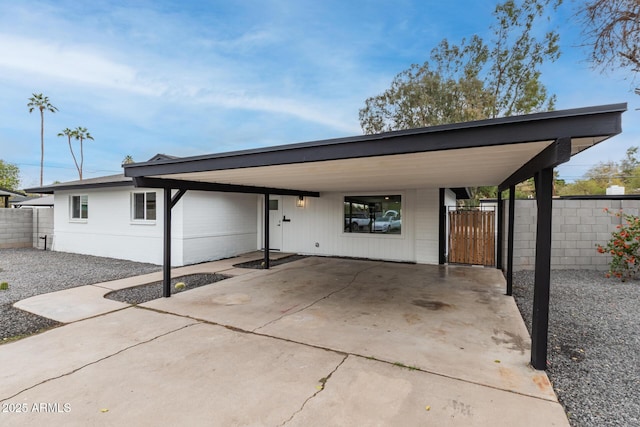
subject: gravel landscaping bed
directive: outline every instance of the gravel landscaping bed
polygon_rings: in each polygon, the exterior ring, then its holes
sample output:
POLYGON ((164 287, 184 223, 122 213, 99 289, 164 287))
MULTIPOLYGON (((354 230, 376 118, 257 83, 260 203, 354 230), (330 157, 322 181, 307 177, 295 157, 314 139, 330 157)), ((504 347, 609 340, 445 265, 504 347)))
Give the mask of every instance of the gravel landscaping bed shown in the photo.
MULTIPOLYGON (((571 426, 640 426, 640 281, 623 282, 605 278, 602 272, 576 270, 552 271, 550 301, 548 374, 560 401, 568 414, 571 426)), ((533 296, 534 272, 522 271, 514 274, 513 294, 530 333, 533 296)))
POLYGON ((12 307, 13 303, 32 296, 64 289, 160 271, 161 267, 156 265, 106 258, 60 252, 45 251, 34 249, 0 249, 0 283, 5 282, 9 284, 8 290, 0 290, 0 343, 12 337, 31 334, 43 329, 55 326, 60 323, 12 307))
MULTIPOLYGON (((119 290, 111 292, 105 295, 106 298, 131 304, 139 304, 153 300, 162 297, 162 281, 158 281, 153 283, 119 290)), ((230 276, 219 274, 194 274, 172 278, 171 283, 171 293, 172 295, 192 289, 217 282, 229 278, 230 276), (176 288, 176 284, 183 282, 185 286, 176 288)))

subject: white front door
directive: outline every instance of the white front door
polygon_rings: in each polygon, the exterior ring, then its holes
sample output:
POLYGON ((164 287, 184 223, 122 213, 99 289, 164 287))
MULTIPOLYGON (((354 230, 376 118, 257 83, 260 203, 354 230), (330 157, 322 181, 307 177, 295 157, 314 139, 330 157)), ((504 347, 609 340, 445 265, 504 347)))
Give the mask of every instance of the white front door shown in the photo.
POLYGON ((282 222, 283 217, 282 210, 282 201, 280 196, 271 196, 269 200, 269 242, 270 250, 280 251, 282 247, 282 235, 283 231, 282 222))

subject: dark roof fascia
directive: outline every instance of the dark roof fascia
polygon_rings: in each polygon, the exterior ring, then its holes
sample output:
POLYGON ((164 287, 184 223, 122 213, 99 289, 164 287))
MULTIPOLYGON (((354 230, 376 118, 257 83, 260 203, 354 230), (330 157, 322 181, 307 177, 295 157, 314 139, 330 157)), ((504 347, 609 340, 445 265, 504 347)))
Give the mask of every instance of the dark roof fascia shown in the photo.
POLYGON ((62 184, 58 184, 50 186, 30 188, 25 190, 30 193, 39 194, 53 194, 57 191, 82 190, 89 189, 93 189, 117 187, 133 186, 133 180, 129 180, 127 181, 101 182, 97 183, 84 183, 62 184))
POLYGON ((319 192, 294 190, 277 188, 261 187, 241 185, 213 183, 194 181, 167 179, 152 178, 144 177, 137 177, 133 179, 135 187, 152 188, 175 189, 185 191, 190 190, 201 191, 228 192, 250 194, 292 195, 296 196, 319 197, 319 192))
POLYGON ((465 199, 469 199, 471 198, 471 194, 469 190, 469 188, 465 187, 463 188, 451 188, 450 190, 454 192, 458 200, 465 199))
POLYGON ((611 136, 621 132, 621 113, 627 109, 626 103, 556 111, 415 129, 294 144, 160 161, 124 165, 125 176, 136 177, 232 169, 381 156, 521 143, 526 142, 552 140, 564 137, 572 138, 606 136, 611 136))
POLYGON ((571 156, 571 140, 568 136, 557 140, 543 150, 517 170, 498 186, 498 191, 501 192, 528 179, 541 170, 555 167, 570 160, 571 156))

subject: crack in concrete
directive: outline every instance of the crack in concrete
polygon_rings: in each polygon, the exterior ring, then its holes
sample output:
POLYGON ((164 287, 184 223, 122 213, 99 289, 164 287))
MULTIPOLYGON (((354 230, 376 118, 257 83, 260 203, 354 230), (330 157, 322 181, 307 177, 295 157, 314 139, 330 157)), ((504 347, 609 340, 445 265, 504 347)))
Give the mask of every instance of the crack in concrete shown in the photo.
POLYGON ((286 312, 279 317, 275 319, 271 320, 263 325, 256 328, 252 330, 253 333, 272 324, 284 318, 284 317, 299 313, 330 297, 335 294, 340 292, 346 289, 352 285, 357 279, 360 274, 368 270, 372 269, 376 267, 374 264, 373 266, 369 266, 359 271, 354 275, 352 279, 348 284, 341 288, 331 292, 328 294, 295 311, 291 312, 286 312))
POLYGON ((292 421, 295 416, 302 412, 305 406, 309 401, 315 397, 325 389, 328 382, 334 373, 342 366, 349 356, 347 353, 344 357, 328 375, 322 379, 322 384, 321 388, 314 393, 305 400, 297 411, 292 414, 288 419, 281 423, 278 427, 282 427, 292 421))
POLYGON ((12 395, 5 398, 0 398, 0 403, 14 398, 25 392, 51 381, 59 379, 73 374, 85 368, 103 361, 113 357, 138 346, 149 343, 157 339, 199 324, 202 322, 196 322, 167 332, 149 339, 124 348, 114 353, 95 360, 65 373, 54 377, 48 378, 24 389, 12 395))
POLYGON ((202 319, 186 315, 173 313, 153 308, 139 306, 138 308, 152 311, 164 314, 168 314, 186 318, 199 322, 199 324, 208 324, 225 328, 234 332, 268 338, 318 349, 346 356, 342 363, 350 356, 370 360, 403 369, 409 369, 414 371, 438 376, 440 377, 475 385, 489 388, 500 391, 537 399, 546 402, 557 402, 557 400, 525 393, 514 390, 504 389, 493 385, 458 377, 435 371, 433 371, 418 367, 413 367, 399 365, 397 361, 391 361, 377 358, 373 356, 365 356, 365 355, 304 342, 259 332, 252 330, 247 330, 237 327, 214 322, 206 319, 202 319))

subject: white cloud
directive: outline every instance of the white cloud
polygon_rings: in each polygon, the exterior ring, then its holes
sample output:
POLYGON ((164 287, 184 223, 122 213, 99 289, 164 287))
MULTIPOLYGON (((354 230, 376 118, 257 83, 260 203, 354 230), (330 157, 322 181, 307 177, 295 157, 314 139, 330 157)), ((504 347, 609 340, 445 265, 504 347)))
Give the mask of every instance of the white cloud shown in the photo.
POLYGON ((61 80, 71 84, 94 85, 107 89, 115 89, 145 95, 159 95, 164 90, 164 86, 141 81, 136 70, 129 66, 115 62, 100 54, 98 47, 74 46, 66 44, 27 38, 0 33, 0 67, 6 67, 20 73, 30 74, 49 79, 61 80))

